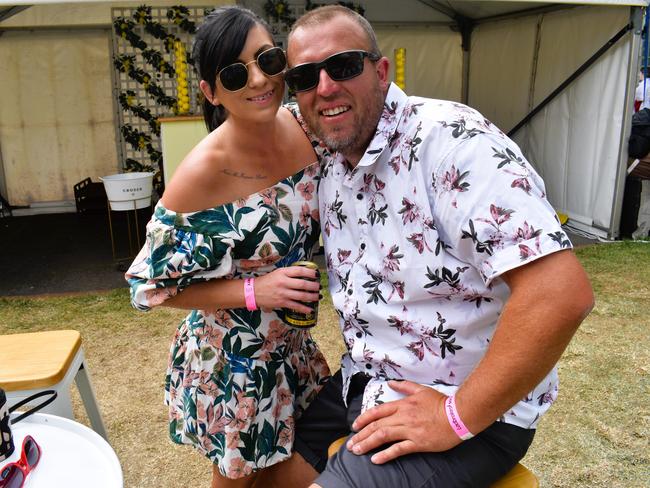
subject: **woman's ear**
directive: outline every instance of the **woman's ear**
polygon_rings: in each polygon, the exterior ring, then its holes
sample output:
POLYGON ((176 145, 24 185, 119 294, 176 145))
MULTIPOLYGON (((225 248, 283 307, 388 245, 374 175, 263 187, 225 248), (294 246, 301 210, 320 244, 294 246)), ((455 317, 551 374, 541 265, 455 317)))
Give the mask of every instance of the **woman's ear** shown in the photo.
POLYGON ((213 105, 217 106, 219 103, 217 98, 214 94, 209 84, 205 80, 201 80, 199 84, 200 89, 206 99, 213 105))

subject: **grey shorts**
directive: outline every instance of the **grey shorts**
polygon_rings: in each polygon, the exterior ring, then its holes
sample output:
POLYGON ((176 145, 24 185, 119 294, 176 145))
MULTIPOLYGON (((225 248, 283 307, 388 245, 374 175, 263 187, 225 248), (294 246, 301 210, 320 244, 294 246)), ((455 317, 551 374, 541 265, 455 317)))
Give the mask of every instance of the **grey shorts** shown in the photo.
POLYGON ((496 422, 473 438, 448 451, 440 453, 417 453, 404 456, 383 465, 375 465, 369 461, 374 451, 361 456, 350 453, 344 443, 337 453, 328 460, 327 455, 328 446, 337 439, 350 434, 352 421, 359 415, 364 387, 368 378, 363 375, 354 375, 348 395, 348 408, 343 404, 341 374, 339 370, 328 382, 297 423, 294 449, 321 474, 315 482, 323 488, 360 488, 383 487, 389 488, 478 487, 487 487, 507 473, 525 454, 533 439, 535 431, 500 422, 496 422))

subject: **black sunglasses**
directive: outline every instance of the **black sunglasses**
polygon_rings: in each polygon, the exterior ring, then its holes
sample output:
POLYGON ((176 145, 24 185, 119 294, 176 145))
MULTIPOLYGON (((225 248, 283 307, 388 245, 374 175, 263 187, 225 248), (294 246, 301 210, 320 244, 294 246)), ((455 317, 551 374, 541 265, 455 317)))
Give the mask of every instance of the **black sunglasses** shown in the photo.
POLYGON ((294 92, 298 92, 310 90, 316 87, 319 82, 320 70, 325 69, 330 78, 335 81, 344 81, 358 76, 363 72, 364 66, 364 58, 367 57, 373 62, 380 59, 379 55, 360 50, 351 50, 337 53, 318 63, 307 63, 296 66, 288 70, 285 74, 285 80, 289 88, 294 92))
POLYGON ((242 89, 246 86, 248 79, 248 65, 252 63, 256 63, 262 72, 268 76, 275 76, 281 74, 286 67, 286 57, 284 51, 279 47, 273 47, 260 53, 255 60, 246 63, 238 62, 227 66, 220 70, 217 76, 224 88, 230 91, 238 91, 242 89))

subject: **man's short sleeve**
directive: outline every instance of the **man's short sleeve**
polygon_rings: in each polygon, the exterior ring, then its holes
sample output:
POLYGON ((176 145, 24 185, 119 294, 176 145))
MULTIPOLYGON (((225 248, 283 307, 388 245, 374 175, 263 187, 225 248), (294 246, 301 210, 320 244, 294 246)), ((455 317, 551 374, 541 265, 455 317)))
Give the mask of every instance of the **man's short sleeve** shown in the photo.
POLYGON ((458 258, 471 264, 477 268, 486 284, 504 272, 543 256, 572 246, 569 239, 562 229, 555 211, 547 200, 543 181, 523 156, 515 143, 502 134, 490 133, 479 133, 460 141, 435 169, 431 175, 434 198, 434 212, 439 233, 450 247, 448 251, 458 258))

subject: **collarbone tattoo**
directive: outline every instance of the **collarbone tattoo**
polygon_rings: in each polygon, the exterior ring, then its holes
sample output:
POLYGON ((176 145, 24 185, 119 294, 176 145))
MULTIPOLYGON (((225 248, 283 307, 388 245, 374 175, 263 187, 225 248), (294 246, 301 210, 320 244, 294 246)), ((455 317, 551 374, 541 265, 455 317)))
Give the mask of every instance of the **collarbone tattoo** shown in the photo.
POLYGON ((252 180, 256 180, 267 179, 266 175, 257 174, 253 175, 247 174, 242 171, 238 171, 227 168, 222 170, 222 173, 232 177, 245 179, 252 180))

